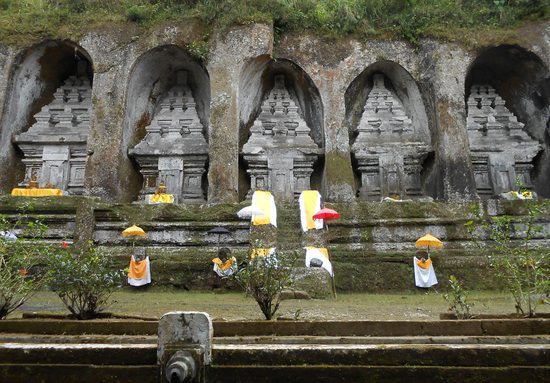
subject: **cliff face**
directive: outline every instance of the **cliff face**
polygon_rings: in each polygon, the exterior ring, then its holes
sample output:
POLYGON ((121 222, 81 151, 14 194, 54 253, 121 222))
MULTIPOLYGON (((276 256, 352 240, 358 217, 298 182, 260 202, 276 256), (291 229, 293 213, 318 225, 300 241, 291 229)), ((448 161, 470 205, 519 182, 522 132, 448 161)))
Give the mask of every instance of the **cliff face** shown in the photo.
MULTIPOLYGON (((526 133, 541 144, 540 150, 528 169, 534 190, 544 197, 550 197, 550 144, 548 139, 550 110, 550 25, 545 24, 527 32, 526 43, 492 46, 472 51, 459 44, 422 39, 417 47, 401 41, 379 41, 329 40, 303 35, 283 38, 273 50, 273 29, 267 25, 253 24, 234 28, 210 38, 206 60, 197 57, 203 54, 194 48, 201 37, 198 29, 165 25, 146 36, 134 37, 131 30, 114 29, 89 33, 79 41, 47 41, 25 48, 0 47, 0 191, 5 194, 23 180, 25 169, 20 152, 12 142, 14 135, 27 131, 35 121, 34 115, 52 102, 53 94, 74 71, 79 61, 86 61, 92 89, 92 102, 85 168, 84 193, 111 201, 128 202, 137 199, 143 183, 137 164, 128 157, 128 151, 140 142, 157 109, 159 101, 170 86, 169 78, 178 70, 187 70, 199 120, 208 143, 208 166, 204 178, 204 192, 209 203, 236 202, 243 198, 250 186, 241 151, 276 74, 284 74, 289 91, 314 140, 324 150, 311 175, 312 186, 321 190, 326 200, 342 202, 355 200, 359 189, 374 172, 380 184, 400 184, 394 190, 405 190, 411 174, 418 176, 422 196, 448 200, 463 200, 477 197, 479 179, 485 173, 499 182, 491 168, 491 160, 480 169, 472 165, 467 123, 467 102, 472 85, 490 85, 505 100, 507 109, 523 124, 526 133), (422 159, 418 171, 406 171, 408 158, 394 162, 386 153, 400 153, 399 145, 390 151, 368 148, 376 163, 362 166, 352 149, 376 73, 384 76, 384 86, 398 100, 414 129, 425 131, 432 150, 422 159), (393 165, 401 168, 392 173, 393 165)), ((519 172, 517 163, 509 159, 509 171, 519 172)), ((509 145, 495 141, 505 154, 509 145)), ((408 139, 402 135, 401 143, 406 146, 408 139)))

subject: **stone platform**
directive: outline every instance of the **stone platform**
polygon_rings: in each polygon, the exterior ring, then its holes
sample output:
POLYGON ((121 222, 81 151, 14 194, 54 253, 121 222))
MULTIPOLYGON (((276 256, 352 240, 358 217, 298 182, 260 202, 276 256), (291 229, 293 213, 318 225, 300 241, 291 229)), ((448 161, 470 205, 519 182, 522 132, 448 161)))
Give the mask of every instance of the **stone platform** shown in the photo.
MULTIPOLYGON (((215 226, 223 226, 233 233, 219 237, 219 246, 228 246, 239 261, 244 260, 249 250, 250 222, 237 219, 236 212, 248 203, 234 204, 202 205, 191 204, 173 205, 114 204, 103 202, 96 198, 72 197, 31 199, 24 198, 0 197, 0 213, 12 219, 21 214, 20 208, 27 203, 32 209, 28 214, 41 217, 48 226, 46 240, 52 242, 93 240, 103 253, 114 258, 118 266, 127 267, 132 250, 132 241, 121 236, 122 229, 136 223, 147 232, 146 238, 135 240, 135 246, 144 246, 151 260, 152 276, 154 285, 169 285, 197 289, 207 288, 207 275, 218 248, 218 236, 206 233, 215 226)), ((414 289, 412 259, 415 254, 414 240, 429 232, 444 241, 444 249, 432 252, 433 263, 441 286, 445 287, 449 275, 454 274, 470 289, 491 289, 499 286, 498 279, 490 272, 488 259, 480 255, 478 249, 470 240, 464 223, 471 219, 470 210, 472 203, 412 202, 373 202, 330 204, 343 218, 329 223, 329 230, 321 232, 315 240, 327 244, 335 272, 337 290, 342 291, 399 291, 414 289)), ((274 245, 283 251, 299 250, 312 240, 302 233, 299 226, 299 210, 297 204, 278 206, 279 222, 274 245)), ((520 219, 525 213, 525 201, 488 200, 477 203, 487 217, 507 214, 520 219)), ((545 227, 545 235, 533 240, 533 245, 543 248, 550 248, 550 212, 546 211, 540 223, 545 227)))

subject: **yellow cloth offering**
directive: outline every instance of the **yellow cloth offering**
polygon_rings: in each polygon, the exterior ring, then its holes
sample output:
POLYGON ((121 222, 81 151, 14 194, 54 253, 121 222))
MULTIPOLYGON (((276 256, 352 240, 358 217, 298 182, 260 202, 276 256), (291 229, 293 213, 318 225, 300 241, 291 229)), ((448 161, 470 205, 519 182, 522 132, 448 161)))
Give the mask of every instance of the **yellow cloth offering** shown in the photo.
POLYGON ((13 188, 11 194, 12 196, 31 197, 39 197, 58 196, 62 196, 63 194, 62 190, 53 188, 13 188))
POLYGON ((175 197, 171 194, 154 194, 150 196, 149 203, 152 204, 158 204, 165 203, 169 204, 173 203, 175 197))
POLYGON ((270 248, 254 248, 250 253, 250 259, 253 259, 258 256, 263 257, 265 257, 273 254, 275 250, 276 249, 272 247, 270 248))
POLYGON ((323 229, 323 220, 314 220, 313 215, 317 213, 321 208, 321 198, 320 193, 316 190, 304 190, 300 195, 299 199, 300 213, 302 229, 305 232, 312 229, 323 229))
POLYGON ((258 190, 254 192, 252 199, 252 206, 253 206, 261 210, 263 214, 261 215, 253 215, 252 220, 252 225, 262 225, 271 224, 276 227, 277 225, 276 220, 277 214, 274 199, 271 193, 267 191, 260 191, 258 190))

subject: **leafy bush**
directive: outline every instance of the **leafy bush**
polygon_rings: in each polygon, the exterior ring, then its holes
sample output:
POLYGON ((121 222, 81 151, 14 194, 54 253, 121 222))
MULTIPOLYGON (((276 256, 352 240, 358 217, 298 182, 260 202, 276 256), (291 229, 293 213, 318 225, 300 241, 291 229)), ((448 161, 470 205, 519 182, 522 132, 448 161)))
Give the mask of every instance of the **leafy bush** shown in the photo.
POLYGON ((78 319, 90 319, 95 317, 109 304, 109 299, 115 288, 119 285, 124 274, 123 270, 114 270, 110 257, 99 254, 94 246, 90 243, 80 248, 71 247, 63 242, 61 249, 49 259, 49 268, 50 286, 57 294, 74 317, 78 319))
POLYGON ((45 282, 44 274, 40 272, 39 267, 47 257, 50 248, 41 241, 45 233, 46 227, 39 219, 29 220, 26 211, 26 207, 23 207, 16 221, 12 223, 4 216, 0 216, 0 262, 0 320, 4 318, 28 300, 45 282), (8 239, 8 234, 16 233, 20 236, 16 240, 8 239))
POLYGON ((530 317, 535 316, 537 307, 542 297, 550 293, 550 253, 548 249, 536 248, 532 241, 536 238, 544 235, 544 228, 540 223, 541 216, 545 213, 550 206, 550 201, 527 200, 522 202, 525 207, 525 214, 518 218, 507 215, 485 218, 477 204, 472 205, 472 213, 475 219, 468 221, 465 225, 475 243, 482 249, 480 240, 486 237, 495 244, 490 251, 491 265, 512 295, 515 302, 516 311, 530 317))
POLYGON ((248 265, 237 272, 233 277, 243 288, 247 294, 255 299, 266 319, 269 320, 274 316, 278 309, 280 304, 280 294, 283 289, 292 287, 292 268, 298 256, 294 253, 288 254, 277 253, 266 257, 258 256, 249 261, 248 265))
POLYGON ((548 1, 538 0, 337 0, 133 0, 122 1, 110 0, 76 0, 20 1, 0 0, 0 37, 0 41, 20 42, 22 36, 49 38, 53 36, 65 38, 67 33, 79 35, 94 27, 105 23, 126 21, 150 25, 193 18, 201 21, 210 31, 253 22, 272 23, 277 36, 287 32, 308 31, 319 35, 332 36, 356 35, 364 37, 380 36, 402 38, 415 42, 422 36, 463 39, 465 33, 475 33, 482 31, 497 33, 495 27, 507 30, 517 27, 524 20, 548 19, 548 1))
POLYGON ((149 19, 150 15, 147 8, 142 6, 134 5, 133 5, 128 8, 126 16, 128 21, 139 23, 143 22, 149 19))
POLYGON ((447 294, 444 294, 444 298, 449 304, 449 311, 453 312, 458 319, 468 319, 472 318, 470 311, 474 304, 467 301, 467 293, 458 280, 454 275, 449 276, 449 281, 451 289, 451 295, 447 294))

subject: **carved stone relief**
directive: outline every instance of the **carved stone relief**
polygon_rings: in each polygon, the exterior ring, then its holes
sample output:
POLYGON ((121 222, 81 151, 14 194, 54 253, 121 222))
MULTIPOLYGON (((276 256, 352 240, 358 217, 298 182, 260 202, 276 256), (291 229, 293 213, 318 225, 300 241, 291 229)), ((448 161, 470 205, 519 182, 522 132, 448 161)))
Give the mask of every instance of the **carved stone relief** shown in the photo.
POLYGON ((142 197, 148 194, 153 194, 162 181, 166 186, 166 192, 174 195, 175 202, 199 202, 204 200, 205 191, 202 186, 202 181, 208 157, 208 146, 203 131, 203 127, 197 114, 195 100, 187 83, 187 71, 178 71, 176 75, 176 82, 172 88, 162 95, 157 111, 150 125, 146 127, 146 135, 142 141, 129 151, 129 155, 135 158, 139 165, 144 180, 141 192, 142 197))
POLYGON ((267 190, 272 192, 276 198, 289 200, 298 198, 299 194, 304 190, 310 189, 310 180, 314 164, 322 151, 311 137, 309 128, 299 112, 299 108, 291 98, 285 84, 285 79, 283 75, 276 75, 274 79, 274 86, 261 106, 261 113, 250 129, 250 135, 242 150, 243 157, 248 166, 247 171, 251 179, 251 186, 249 196, 256 190, 267 190))
POLYGON ((504 100, 497 94, 495 89, 488 85, 473 85, 467 102, 468 108, 467 125, 470 149, 477 191, 481 197, 488 198, 508 191, 517 189, 516 180, 518 180, 527 188, 533 187, 530 175, 533 165, 533 159, 541 149, 539 142, 531 138, 524 129, 524 124, 518 121, 516 116, 506 108, 504 100))
POLYGON ((83 190, 87 139, 90 126, 91 95, 92 91, 89 81, 85 74, 86 66, 85 61, 78 64, 77 75, 69 77, 64 83, 54 94, 54 100, 46 106, 42 107, 40 112, 33 116, 37 121, 25 132, 15 136, 14 141, 24 154, 25 178, 18 186, 27 186, 32 179, 37 179, 40 187, 50 186, 64 190, 72 194, 82 194, 83 190))
POLYGON ((352 153, 358 165, 358 170, 361 176, 361 185, 358 196, 363 199, 378 200, 384 197, 414 198, 423 196, 420 174, 425 157, 433 150, 431 146, 429 136, 415 129, 413 122, 407 115, 399 98, 390 90, 386 88, 384 75, 376 73, 373 77, 373 87, 367 98, 362 116, 357 128, 357 136, 352 146, 352 153))

